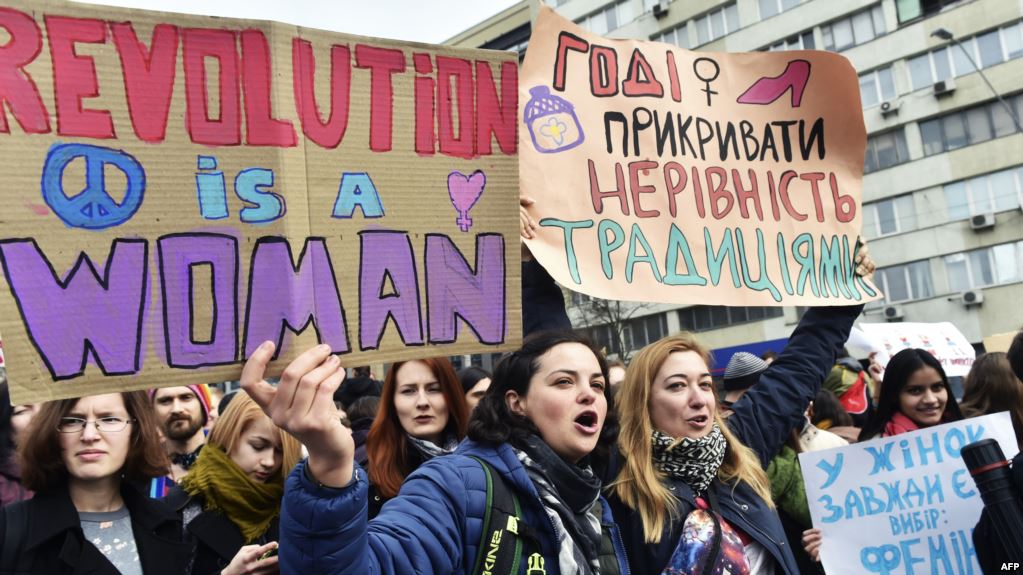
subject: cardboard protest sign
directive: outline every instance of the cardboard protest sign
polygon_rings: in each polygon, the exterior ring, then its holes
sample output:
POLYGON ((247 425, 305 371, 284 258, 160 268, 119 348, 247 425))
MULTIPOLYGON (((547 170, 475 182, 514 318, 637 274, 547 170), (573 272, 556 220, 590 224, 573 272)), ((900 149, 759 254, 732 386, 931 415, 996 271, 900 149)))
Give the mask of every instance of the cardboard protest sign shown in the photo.
POLYGON ((530 213, 539 221, 538 237, 527 245, 560 284, 589 295, 610 299, 751 306, 840 304, 877 299, 879 290, 853 273, 861 220, 860 195, 866 137, 856 72, 844 57, 828 52, 799 51, 733 54, 693 52, 662 43, 606 39, 588 32, 542 7, 521 72, 520 91, 521 193, 537 200, 530 213))
POLYGON ((900 323, 858 324, 863 332, 875 343, 876 361, 884 367, 892 356, 906 348, 918 348, 926 350, 939 360, 947 376, 967 376, 976 358, 975 349, 961 332, 951 322, 929 323, 900 323))
POLYGON ((996 438, 1008 459, 1014 457, 1018 450, 1010 416, 1003 412, 829 450, 801 453, 800 459, 813 525, 823 531, 821 558, 828 575, 861 575, 865 573, 943 573, 953 575, 980 573, 972 538, 972 532, 984 505, 960 454, 962 447, 984 438, 996 438))
POLYGON ((237 379, 243 361, 264 339, 278 342, 274 372, 316 341, 327 343, 349 365, 509 349, 521 340, 519 244, 517 222, 516 55, 340 35, 277 23, 188 16, 76 4, 15 1, 0 9, 5 42, 0 51, 0 149, 5 160, 4 219, 0 245, 0 321, 14 400, 22 402, 154 386, 237 379))
POLYGON ((983 344, 986 352, 992 352, 996 351, 1003 352, 1007 352, 1017 332, 1005 332, 1007 333, 994 334, 983 338, 983 344))

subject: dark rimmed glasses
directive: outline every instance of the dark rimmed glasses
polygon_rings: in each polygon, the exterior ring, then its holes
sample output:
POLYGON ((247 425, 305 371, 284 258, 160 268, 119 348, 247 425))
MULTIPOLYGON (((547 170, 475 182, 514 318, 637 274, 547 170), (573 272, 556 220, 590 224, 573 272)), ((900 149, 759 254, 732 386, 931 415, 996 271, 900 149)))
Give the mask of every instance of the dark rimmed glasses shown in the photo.
POLYGON ((61 418, 56 427, 57 431, 64 433, 82 433, 89 423, 93 423, 97 431, 107 433, 113 433, 122 431, 126 428, 128 424, 134 422, 134 419, 127 419, 111 416, 90 420, 74 417, 65 417, 61 418))

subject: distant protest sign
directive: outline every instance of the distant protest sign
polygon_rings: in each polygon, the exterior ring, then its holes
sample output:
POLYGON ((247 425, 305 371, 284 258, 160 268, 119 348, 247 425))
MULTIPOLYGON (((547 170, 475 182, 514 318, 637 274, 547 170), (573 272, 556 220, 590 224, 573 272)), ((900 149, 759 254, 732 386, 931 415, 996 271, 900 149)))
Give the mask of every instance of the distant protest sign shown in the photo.
POLYGON ((951 322, 929 323, 900 323, 858 324, 862 330, 873 343, 877 354, 874 358, 882 367, 886 366, 890 358, 901 350, 909 348, 918 348, 926 350, 938 359, 947 375, 951 377, 968 375, 976 357, 975 350, 968 340, 951 322))
POLYGON ((948 575, 980 574, 971 532, 983 510, 983 502, 960 455, 962 447, 981 439, 996 439, 1009 460, 1018 452, 1010 414, 1003 412, 829 450, 800 453, 800 459, 813 525, 824 533, 820 556, 828 575, 940 573, 948 575))
POLYGON ((521 190, 537 202, 529 209, 539 224, 538 237, 528 242, 530 250, 561 284, 588 295, 610 299, 747 306, 840 304, 873 300, 880 296, 876 287, 853 274, 861 221, 860 193, 866 140, 856 71, 844 57, 828 52, 797 51, 732 54, 687 51, 664 43, 607 39, 588 32, 543 7, 535 24, 520 79, 521 190))
POLYGON ((521 339, 516 118, 517 63, 515 54, 441 47, 335 34, 276 23, 188 16, 77 4, 20 1, 0 7, 4 43, 0 50, 0 139, 5 161, 3 228, 0 238, 0 322, 14 401, 27 402, 118 390, 236 379, 244 360, 265 339, 279 343, 272 376, 309 345, 324 341, 349 365, 510 349, 521 339))

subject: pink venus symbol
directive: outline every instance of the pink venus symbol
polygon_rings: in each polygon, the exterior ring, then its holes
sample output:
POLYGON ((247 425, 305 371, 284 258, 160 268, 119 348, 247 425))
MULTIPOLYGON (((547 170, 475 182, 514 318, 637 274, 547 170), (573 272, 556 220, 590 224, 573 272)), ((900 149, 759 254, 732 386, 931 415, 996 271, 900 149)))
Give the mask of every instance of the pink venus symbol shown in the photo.
POLYGON ((478 200, 484 189, 486 182, 486 175, 480 170, 476 170, 471 175, 467 176, 458 171, 451 172, 448 177, 448 186, 449 196, 454 207, 458 211, 459 215, 456 221, 462 231, 467 233, 473 222, 469 214, 470 210, 478 200))

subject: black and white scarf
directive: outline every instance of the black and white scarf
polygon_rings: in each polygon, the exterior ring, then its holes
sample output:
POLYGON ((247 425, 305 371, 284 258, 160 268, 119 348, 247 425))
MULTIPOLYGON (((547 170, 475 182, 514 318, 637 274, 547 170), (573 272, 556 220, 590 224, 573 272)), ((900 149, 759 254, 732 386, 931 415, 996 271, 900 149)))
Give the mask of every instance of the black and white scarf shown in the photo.
POLYGON ((698 439, 686 438, 676 439, 655 429, 652 434, 653 463, 656 468, 673 478, 681 480, 691 487, 698 494, 703 493, 715 478, 725 455, 727 442, 718 425, 714 423, 711 431, 708 435, 698 439))
POLYGON ((601 529, 600 518, 592 513, 600 494, 601 482, 593 473, 589 466, 583 467, 566 462, 559 456, 540 438, 533 434, 521 449, 515 448, 515 453, 538 491, 541 502, 556 531, 558 552, 559 572, 567 574, 591 575, 599 573, 599 552, 601 540, 601 529))
POLYGON ((407 438, 420 454, 424 462, 436 457, 451 454, 457 448, 459 441, 452 435, 445 436, 442 440, 443 445, 438 445, 430 441, 417 438, 407 434, 407 438))

